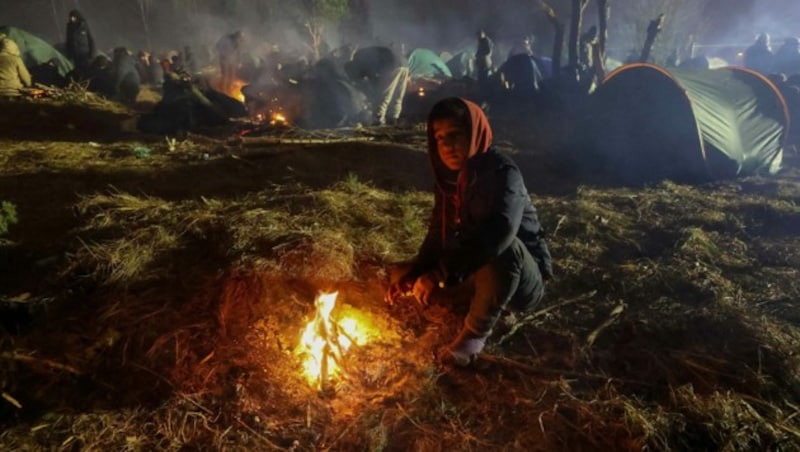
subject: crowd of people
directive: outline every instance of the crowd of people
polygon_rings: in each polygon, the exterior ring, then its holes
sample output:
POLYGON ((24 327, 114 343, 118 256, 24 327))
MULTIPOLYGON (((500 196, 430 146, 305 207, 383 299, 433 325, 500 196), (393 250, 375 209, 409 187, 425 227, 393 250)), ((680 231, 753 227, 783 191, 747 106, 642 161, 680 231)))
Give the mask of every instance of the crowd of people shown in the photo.
MULTIPOLYGON (((478 31, 473 46, 446 56, 423 48, 408 52, 402 44, 347 46, 322 51, 318 60, 271 45, 263 55, 251 56, 245 32, 237 31, 223 35, 214 46, 217 64, 200 64, 189 46, 158 56, 144 49, 135 55, 126 47, 116 47, 107 54, 99 52, 87 21, 77 10, 69 14, 63 51, 75 68, 60 80, 53 74, 53 60, 42 62, 42 67, 27 68, 17 44, 8 36, 0 36, 0 97, 14 97, 38 80, 36 74, 48 74, 48 83, 63 85, 70 80, 85 81, 90 90, 125 104, 135 105, 142 85, 151 85, 161 91, 161 101, 139 119, 139 128, 146 132, 168 134, 226 122, 236 116, 264 117, 277 110, 285 113, 298 125, 309 128, 332 128, 357 124, 392 125, 402 120, 413 99, 425 98, 425 87, 456 86, 457 96, 438 95, 444 99, 429 105, 426 111, 428 152, 436 182, 435 203, 427 235, 414 262, 397 269, 385 297, 392 304, 409 295, 422 304, 429 304, 437 295, 448 296, 450 287, 469 286, 469 309, 459 334, 440 352, 440 359, 459 365, 469 365, 485 345, 502 313, 509 309, 530 310, 545 296, 545 281, 554 274, 546 239, 519 168, 509 156, 496 152, 492 144, 493 132, 480 103, 536 100, 555 72, 551 60, 536 53, 534 36, 526 35, 502 52, 486 31, 478 31)), ((744 53, 744 65, 769 77, 781 88, 791 108, 800 106, 800 40, 788 37, 778 51, 773 53, 769 36, 762 33, 744 53)), ((591 61, 598 31, 592 28, 581 37, 581 66, 564 72, 595 77, 591 61)))
MULTIPOLYGON (((743 65, 768 77, 781 92, 787 104, 793 124, 796 118, 800 118, 800 40, 796 37, 786 37, 778 49, 773 51, 771 36, 767 33, 760 33, 756 38, 754 43, 744 51, 743 60, 743 65)), ((790 143, 800 143, 800 127, 791 127, 790 132, 790 143)))

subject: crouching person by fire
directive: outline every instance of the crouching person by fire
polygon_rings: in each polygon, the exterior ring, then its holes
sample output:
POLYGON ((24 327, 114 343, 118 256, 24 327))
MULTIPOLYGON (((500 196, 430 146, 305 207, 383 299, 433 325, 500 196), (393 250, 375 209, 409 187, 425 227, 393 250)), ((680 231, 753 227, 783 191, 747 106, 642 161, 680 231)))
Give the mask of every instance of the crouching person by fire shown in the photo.
POLYGON ((534 207, 518 166, 507 156, 496 152, 492 145, 492 132, 484 112, 473 102, 458 97, 439 101, 433 108, 428 119, 428 150, 436 180, 435 203, 427 234, 414 262, 408 268, 398 271, 386 294, 386 301, 391 304, 410 291, 421 305, 428 305, 433 294, 448 286, 466 285, 464 293, 470 293, 469 311, 456 338, 440 351, 438 357, 441 362, 463 366, 469 365, 482 350, 502 312, 506 309, 525 311, 534 307, 544 296, 545 280, 552 275, 551 257, 534 207))
POLYGON ((19 96, 23 88, 31 86, 32 80, 29 72, 24 64, 20 54, 19 48, 15 42, 9 38, 4 37, 0 39, 0 97, 9 98, 19 96))

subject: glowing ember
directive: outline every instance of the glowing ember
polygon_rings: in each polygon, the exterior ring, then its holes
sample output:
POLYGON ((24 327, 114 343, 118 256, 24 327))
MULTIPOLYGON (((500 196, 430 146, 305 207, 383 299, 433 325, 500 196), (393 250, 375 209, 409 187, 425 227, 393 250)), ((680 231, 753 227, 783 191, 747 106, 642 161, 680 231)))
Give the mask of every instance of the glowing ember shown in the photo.
POLYGON ((305 375, 309 382, 321 388, 332 378, 338 375, 341 371, 344 355, 353 343, 360 345, 366 343, 370 336, 365 328, 354 317, 347 317, 337 321, 331 318, 331 313, 335 305, 338 292, 322 293, 317 296, 315 302, 316 310, 314 318, 307 324, 302 335, 299 353, 306 355, 303 364, 305 375))
POLYGON ((272 125, 285 125, 289 122, 288 121, 285 115, 279 112, 276 112, 272 114, 272 115, 270 123, 272 125))

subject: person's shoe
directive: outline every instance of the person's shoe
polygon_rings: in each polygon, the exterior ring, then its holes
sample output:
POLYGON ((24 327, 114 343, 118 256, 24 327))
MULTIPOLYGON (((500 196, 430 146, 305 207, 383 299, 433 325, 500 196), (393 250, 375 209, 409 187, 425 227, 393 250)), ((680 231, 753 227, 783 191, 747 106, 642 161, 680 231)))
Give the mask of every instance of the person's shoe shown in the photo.
POLYGON ((443 364, 449 364, 461 367, 465 367, 473 363, 485 346, 485 341, 489 334, 477 334, 466 328, 462 328, 462 330, 453 342, 441 350, 439 354, 439 361, 443 364))

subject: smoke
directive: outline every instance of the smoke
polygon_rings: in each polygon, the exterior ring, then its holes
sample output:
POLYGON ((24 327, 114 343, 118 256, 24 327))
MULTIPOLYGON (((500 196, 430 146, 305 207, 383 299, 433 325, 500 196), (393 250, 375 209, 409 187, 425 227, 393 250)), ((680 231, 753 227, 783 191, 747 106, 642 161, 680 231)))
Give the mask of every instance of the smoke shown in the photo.
POLYGON ((757 34, 764 32, 769 33, 773 38, 773 42, 781 43, 787 37, 800 35, 800 4, 795 0, 739 0, 724 2, 720 0, 711 0, 706 12, 720 18, 713 22, 703 37, 708 43, 726 43, 750 45, 757 34))
MULTIPOLYGON (((277 44, 284 50, 308 55, 308 32, 302 28, 302 17, 297 8, 299 1, 233 0, 217 1, 185 0, 24 0, 0 8, 0 25, 14 25, 40 36, 52 43, 63 42, 68 10, 78 7, 87 18, 98 48, 105 51, 121 45, 133 50, 146 49, 159 53, 191 45, 197 58, 202 61, 214 57, 214 45, 221 36, 236 30, 244 30, 253 55, 262 55, 269 44, 277 44), (148 7, 143 18, 140 8, 141 3, 148 7)), ((523 35, 534 34, 536 52, 549 57, 552 47, 553 30, 542 9, 542 2, 535 0, 352 0, 354 17, 346 18, 342 26, 328 25, 323 38, 331 49, 343 44, 372 45, 405 44, 407 51, 422 47, 454 53, 466 49, 474 49, 476 31, 485 29, 495 42, 500 56, 523 35)), ((796 6, 797 0, 612 0, 608 47, 611 54, 621 58, 633 48, 641 46, 647 24, 661 12, 668 13, 664 29, 656 42, 655 52, 662 55, 685 43, 690 35, 694 35, 698 44, 717 45, 722 44, 749 45, 758 32, 769 32, 778 44, 786 37, 800 33, 795 24, 800 23, 800 7, 796 6)), ((568 26, 571 12, 569 0, 549 0, 563 23, 568 26)), ((596 3, 591 0, 585 11, 584 30, 596 23, 596 3)))

